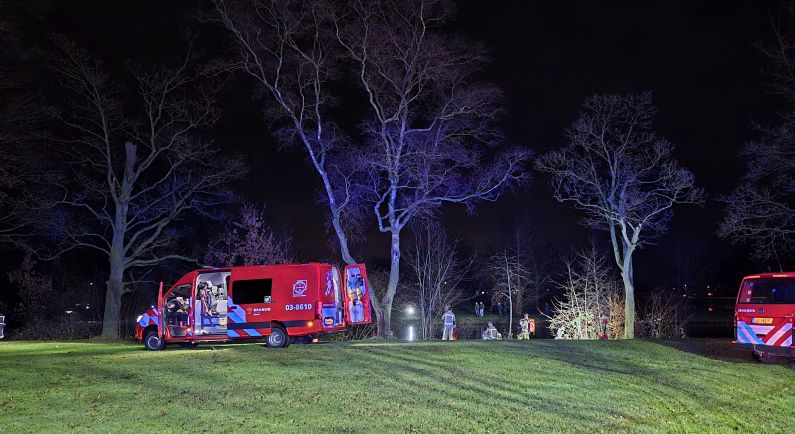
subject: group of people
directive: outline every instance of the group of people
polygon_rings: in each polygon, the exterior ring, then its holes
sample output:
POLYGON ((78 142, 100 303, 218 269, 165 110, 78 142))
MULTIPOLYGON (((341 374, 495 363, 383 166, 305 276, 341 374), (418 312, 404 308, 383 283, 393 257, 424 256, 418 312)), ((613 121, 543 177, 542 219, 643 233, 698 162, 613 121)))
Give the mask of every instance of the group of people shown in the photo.
MULTIPOLYGON (((455 336, 455 329, 457 324, 455 315, 449 305, 445 307, 445 311, 442 316, 443 324, 443 331, 442 340, 454 340, 455 336)), ((530 317, 526 312, 519 322, 519 332, 516 338, 520 340, 529 339, 531 334, 535 335, 535 320, 530 317)), ((498 340, 503 338, 501 334, 494 325, 492 321, 488 321, 487 328, 482 332, 482 340, 498 340)), ((476 303, 476 316, 483 317, 483 303, 476 303), (482 306, 479 309, 478 305, 482 306)))
POLYGON ((475 308, 474 306, 476 318, 477 317, 484 317, 485 313, 485 304, 482 302, 475 302, 475 308))
MULTIPOLYGON (((521 340, 525 339, 529 340, 531 334, 535 335, 535 319, 529 318, 529 314, 524 314, 523 318, 520 319, 519 324, 519 332, 517 335, 517 339, 521 340)), ((502 339, 502 334, 498 332, 492 321, 489 321, 487 328, 483 331, 482 338, 484 340, 497 340, 502 339)))
MULTIPOLYGON (((501 302, 495 303, 497 304, 492 304, 491 311, 492 314, 497 314, 501 318, 505 316, 505 305, 501 302)), ((485 303, 481 302, 475 302, 474 306, 474 310, 476 317, 484 318, 485 314, 485 303)))

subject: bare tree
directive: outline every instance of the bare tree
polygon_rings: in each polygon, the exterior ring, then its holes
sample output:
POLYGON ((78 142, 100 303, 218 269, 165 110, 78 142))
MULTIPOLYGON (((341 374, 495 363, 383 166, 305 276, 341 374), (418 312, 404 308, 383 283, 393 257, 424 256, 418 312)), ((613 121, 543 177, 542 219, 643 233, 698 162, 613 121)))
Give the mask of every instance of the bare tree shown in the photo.
POLYGON ((19 287, 20 308, 17 310, 21 319, 26 320, 36 320, 45 315, 50 307, 52 298, 55 292, 53 287, 52 276, 38 269, 36 260, 31 252, 27 252, 20 266, 7 274, 8 282, 19 287))
POLYGON ((779 269, 783 269, 781 259, 788 257, 795 249, 795 208, 791 204, 791 199, 779 191, 775 192, 766 186, 747 184, 738 188, 722 200, 726 202, 726 216, 719 226, 718 235, 735 243, 743 243, 752 246, 752 256, 760 260, 774 259, 778 264, 779 269))
POLYGON ((520 314, 531 304, 537 308, 537 304, 541 296, 542 287, 547 283, 549 277, 546 271, 550 261, 549 255, 541 255, 532 235, 532 224, 526 220, 516 225, 510 238, 506 240, 506 249, 521 263, 521 267, 525 270, 526 278, 525 284, 515 289, 513 305, 516 312, 520 314))
POLYGON ((0 241, 11 241, 30 232, 31 224, 35 217, 33 203, 29 202, 34 191, 33 186, 37 181, 46 176, 46 172, 39 170, 41 166, 31 154, 29 146, 30 132, 37 114, 30 108, 26 107, 31 100, 30 97, 19 94, 12 82, 9 71, 0 63, 0 147, 3 151, 0 155, 0 241))
POLYGON ((238 218, 230 223, 221 235, 211 241, 207 247, 204 260, 208 263, 225 266, 232 265, 249 265, 291 263, 295 258, 291 237, 284 233, 279 232, 267 225, 264 215, 264 208, 259 208, 251 203, 244 203, 240 211, 238 218))
POLYGON ((283 121, 279 124, 278 134, 283 144, 288 145, 297 142, 304 147, 311 163, 323 186, 324 198, 329 207, 331 224, 338 241, 343 260, 348 264, 356 263, 349 249, 350 233, 356 226, 352 203, 350 172, 336 163, 345 159, 344 138, 329 112, 334 109, 334 99, 328 89, 328 83, 340 69, 340 53, 332 32, 332 10, 325 2, 313 2, 258 0, 247 2, 232 2, 214 0, 220 23, 230 32, 233 44, 238 54, 237 61, 232 66, 243 71, 256 80, 263 92, 271 98, 273 103, 267 114, 283 121))
POLYGON ((683 297, 676 291, 659 289, 651 294, 644 307, 640 330, 641 336, 648 338, 682 338, 686 337, 686 332, 689 320, 694 316, 689 310, 683 297))
MULTIPOLYGON (((342 60, 332 24, 334 12, 330 4, 322 1, 314 2, 263 0, 229 2, 224 0, 214 0, 218 20, 229 32, 238 56, 230 67, 243 71, 257 82, 263 94, 270 97, 272 104, 267 114, 278 120, 277 135, 285 146, 298 142, 306 151, 312 167, 321 180, 324 202, 328 205, 330 225, 336 237, 343 261, 350 265, 358 262, 351 253, 350 244, 362 232, 361 203, 353 192, 355 171, 351 168, 349 151, 345 145, 345 138, 332 115, 335 99, 329 90, 329 83, 340 72, 342 60)), ((381 311, 377 295, 371 300, 380 325, 381 311)))
POLYGON ((460 240, 456 239, 449 239, 440 225, 427 225, 415 232, 415 241, 408 249, 405 259, 411 270, 415 281, 410 283, 416 292, 420 315, 423 339, 432 339, 434 331, 447 305, 454 306, 467 298, 461 285, 470 270, 473 261, 461 259, 458 251, 460 240))
POLYGON ((205 82, 190 51, 177 67, 160 67, 132 73, 136 89, 125 88, 123 80, 115 80, 106 74, 101 63, 69 41, 59 39, 60 53, 53 58, 52 65, 63 88, 62 106, 51 113, 60 125, 59 139, 53 139, 53 150, 59 150, 70 175, 58 185, 63 194, 57 204, 64 210, 63 217, 53 222, 61 237, 61 251, 78 248, 92 249, 106 256, 109 263, 102 336, 112 338, 118 336, 122 296, 125 292, 125 275, 138 267, 149 267, 172 259, 185 260, 190 258, 173 252, 173 242, 179 234, 179 223, 190 211, 210 216, 215 205, 228 202, 232 196, 221 186, 246 173, 241 160, 224 156, 196 134, 202 128, 212 125, 218 115, 213 107, 213 90, 201 84, 205 82))
MULTIPOLYGON (((793 30, 778 24, 773 26, 777 42, 769 47, 759 47, 771 60, 774 66, 769 78, 770 90, 775 94, 783 96, 788 104, 788 109, 781 114, 778 124, 768 126, 756 125, 760 139, 747 143, 741 155, 749 166, 744 178, 745 183, 723 199, 726 205, 726 216, 719 226, 718 233, 721 237, 736 243, 748 244, 752 247, 752 256, 760 260, 776 259, 779 269, 783 268, 781 260, 795 253, 795 63, 795 46, 793 42, 793 30)), ((789 3, 786 17, 791 25, 795 20, 795 9, 789 3)))
POLYGON ((364 143, 359 154, 358 166, 367 176, 367 182, 361 185, 362 191, 373 204, 372 211, 379 230, 390 235, 390 280, 380 304, 383 336, 388 336, 393 301, 400 281, 401 232, 412 220, 430 217, 445 203, 461 203, 471 207, 480 200, 496 200, 507 187, 523 180, 527 150, 496 151, 492 164, 487 163, 485 150, 501 144, 502 138, 497 123, 501 107, 499 90, 477 79, 485 60, 481 49, 442 33, 441 28, 451 10, 446 2, 385 0, 370 2, 353 2, 336 20, 337 36, 355 66, 358 79, 368 101, 369 114, 363 125, 364 143))
POLYGON ((45 186, 50 178, 42 163, 42 157, 32 144, 35 130, 41 127, 39 124, 42 118, 40 95, 30 72, 30 59, 21 41, 14 35, 20 32, 14 18, 14 13, 19 5, 0 0, 0 46, 4 46, 0 58, 0 150, 0 233, 0 242, 19 242, 21 237, 32 233, 35 222, 46 218, 46 210, 39 207, 47 193, 45 186))
POLYGON ((657 136, 652 129, 655 112, 650 92, 637 95, 606 95, 590 97, 585 102, 578 118, 567 133, 569 144, 562 149, 548 153, 538 159, 537 169, 551 174, 555 198, 562 202, 570 202, 587 213, 584 222, 587 226, 607 230, 610 235, 615 261, 621 272, 625 295, 625 338, 634 338, 635 308, 633 262, 634 252, 648 240, 663 233, 672 215, 672 207, 676 204, 701 202, 704 191, 695 187, 693 173, 677 164, 672 155, 673 146, 665 139, 657 136))
POLYGON ((508 337, 513 335, 512 323, 514 312, 522 307, 515 305, 517 297, 521 292, 525 291, 531 278, 530 272, 527 268, 524 259, 519 252, 512 248, 507 248, 493 255, 487 260, 486 269, 495 281, 495 285, 492 292, 492 305, 501 302, 508 305, 509 324, 508 337))
POLYGON ((601 318, 608 318, 607 328, 609 337, 616 338, 623 332, 624 313, 619 290, 619 283, 604 257, 599 252, 594 243, 590 248, 577 251, 572 259, 566 260, 563 278, 555 283, 564 291, 563 298, 553 300, 553 314, 548 316, 550 329, 558 339, 598 339, 602 331, 601 318))

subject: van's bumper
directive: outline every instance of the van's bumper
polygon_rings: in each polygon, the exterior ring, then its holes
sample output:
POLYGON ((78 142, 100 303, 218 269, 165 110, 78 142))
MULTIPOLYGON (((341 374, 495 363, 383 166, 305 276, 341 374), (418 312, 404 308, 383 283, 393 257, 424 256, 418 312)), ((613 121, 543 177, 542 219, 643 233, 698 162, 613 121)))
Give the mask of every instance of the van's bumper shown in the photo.
POLYGON ((765 345, 756 344, 740 343, 733 341, 735 349, 752 352, 785 356, 795 356, 795 346, 789 346, 785 347, 781 346, 765 345))

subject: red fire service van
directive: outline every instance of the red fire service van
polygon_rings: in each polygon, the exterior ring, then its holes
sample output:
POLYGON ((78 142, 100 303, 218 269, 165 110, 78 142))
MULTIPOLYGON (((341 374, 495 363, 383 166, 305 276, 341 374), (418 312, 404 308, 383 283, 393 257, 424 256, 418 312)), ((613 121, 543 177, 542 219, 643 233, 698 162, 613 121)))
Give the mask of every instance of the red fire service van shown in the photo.
POLYGON ((371 323, 369 290, 366 286, 366 271, 363 263, 345 267, 341 276, 337 267, 328 264, 310 263, 199 269, 186 274, 165 292, 161 283, 156 305, 137 317, 136 336, 148 350, 161 350, 168 343, 192 344, 243 339, 265 339, 269 347, 283 347, 288 345, 291 338, 302 337, 310 338, 321 333, 343 331, 347 324, 371 323))
POLYGON ((746 276, 741 283, 735 310, 735 322, 736 344, 751 346, 758 352, 782 352, 786 354, 793 354, 793 323, 795 316, 795 272, 770 273, 746 276))

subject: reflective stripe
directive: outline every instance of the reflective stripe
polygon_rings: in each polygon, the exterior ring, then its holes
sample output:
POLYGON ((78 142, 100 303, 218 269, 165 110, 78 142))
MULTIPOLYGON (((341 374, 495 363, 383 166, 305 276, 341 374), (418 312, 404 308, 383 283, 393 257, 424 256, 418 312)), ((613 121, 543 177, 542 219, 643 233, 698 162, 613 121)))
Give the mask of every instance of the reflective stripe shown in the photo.
POLYGON ((245 323, 245 321, 241 318, 237 316, 234 312, 228 312, 227 315, 227 319, 229 323, 245 323))
POLYGON ((738 335, 738 339, 743 338, 742 341, 744 343, 761 344, 765 343, 759 338, 758 338, 749 325, 742 321, 738 321, 737 326, 738 335))
POLYGON ((455 324, 455 315, 452 313, 445 313, 444 316, 444 324, 447 326, 451 326, 455 324))
POLYGON ((767 344, 770 345, 775 345, 778 340, 786 333, 791 330, 792 326, 790 323, 785 323, 784 326, 769 338, 766 339, 767 344))
POLYGON ((749 325, 753 332, 756 334, 766 335, 767 334, 775 328, 775 326, 769 326, 753 325, 749 325))

